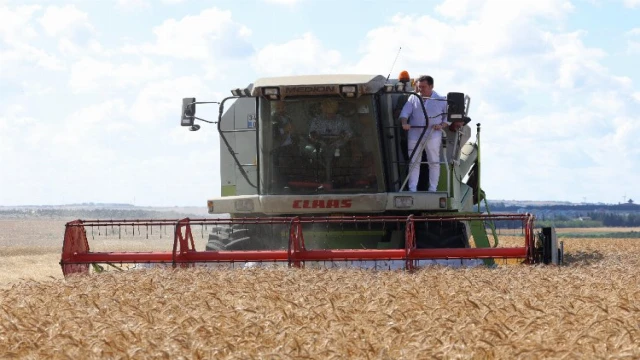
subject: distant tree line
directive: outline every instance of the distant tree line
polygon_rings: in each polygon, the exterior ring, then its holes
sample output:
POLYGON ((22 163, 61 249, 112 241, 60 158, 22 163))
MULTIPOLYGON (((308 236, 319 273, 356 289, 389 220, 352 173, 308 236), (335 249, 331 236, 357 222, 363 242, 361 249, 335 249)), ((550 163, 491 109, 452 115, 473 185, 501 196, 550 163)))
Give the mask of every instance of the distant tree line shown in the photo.
POLYGON ((585 220, 573 219, 571 220, 546 220, 536 221, 536 225, 539 227, 550 227, 552 226, 558 228, 596 228, 605 226, 602 221, 596 220, 585 220))
POLYGON ((591 212, 587 214, 592 220, 601 221, 603 226, 612 227, 640 227, 640 213, 619 214, 611 213, 591 212))
MULTIPOLYGON (((187 214, 170 211, 159 211, 136 209, 108 209, 100 208, 98 209, 12 209, 0 210, 0 218, 8 219, 25 218, 60 219, 133 219, 173 219, 189 217, 194 217, 193 214, 187 214)), ((203 217, 195 215, 195 217, 203 217)))
MULTIPOLYGON (((542 227, 552 226, 560 228, 615 227, 640 227, 640 205, 636 204, 630 199, 627 203, 611 205, 601 204, 578 204, 544 205, 506 204, 504 202, 489 202, 489 210, 493 213, 532 213, 536 215, 536 225, 542 227)), ((503 229, 516 228, 520 226, 519 222, 498 222, 495 227, 503 229)), ((484 206, 480 209, 485 212, 487 210, 484 206)))
MULTIPOLYGON (((564 215, 560 215, 551 220, 542 218, 536 220, 537 227, 548 227, 553 226, 557 228, 581 228, 604 227, 640 227, 640 214, 633 213, 629 214, 603 213, 597 212, 590 212, 587 219, 572 219, 564 215)), ((523 226, 520 221, 500 221, 495 224, 496 228, 503 229, 515 229, 523 226)))
MULTIPOLYGON (((536 227, 550 227, 552 226, 558 228, 586 228, 601 227, 605 226, 602 221, 596 220, 580 220, 576 219, 566 220, 543 220, 537 219, 535 223, 536 227)), ((521 221, 511 220, 507 221, 496 221, 494 225, 495 225, 496 229, 519 229, 523 227, 521 221)), ((619 225, 610 225, 613 226, 621 226, 619 225)))
MULTIPOLYGON (((521 205, 508 205, 503 202, 489 202, 489 207, 491 211, 502 212, 514 212, 522 209, 529 210, 569 211, 580 211, 585 213, 598 211, 605 212, 609 211, 622 212, 636 212, 640 213, 640 205, 635 203, 630 199, 627 203, 609 205, 603 204, 577 204, 555 205, 529 205, 525 206, 521 205)), ((482 207, 484 210, 484 205, 482 207)))

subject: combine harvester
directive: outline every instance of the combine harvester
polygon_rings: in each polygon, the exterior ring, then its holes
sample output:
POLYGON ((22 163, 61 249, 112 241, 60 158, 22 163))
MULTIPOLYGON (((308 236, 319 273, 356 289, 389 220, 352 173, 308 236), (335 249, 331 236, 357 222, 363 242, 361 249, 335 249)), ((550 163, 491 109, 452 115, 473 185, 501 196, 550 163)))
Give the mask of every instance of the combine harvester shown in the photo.
MULTIPOLYGON (((470 142, 469 97, 461 93, 447 93, 447 119, 453 125, 443 132, 440 179, 437 191, 428 193, 423 183, 428 179, 426 160, 422 159, 420 182, 417 193, 406 191, 410 155, 406 150, 406 135, 397 118, 399 105, 413 92, 412 81, 404 71, 399 79, 391 80, 380 75, 324 75, 263 78, 245 88, 232 90, 232 96, 220 101, 217 126, 221 141, 221 197, 207 200, 208 214, 219 214, 220 218, 145 220, 78 220, 67 223, 61 261, 64 275, 119 268, 158 266, 261 266, 277 264, 299 267, 336 267, 351 266, 380 269, 414 269, 428 264, 471 265, 510 262, 557 264, 561 262, 563 250, 551 227, 534 234, 534 216, 529 214, 489 214, 484 193, 480 186, 480 124, 477 124, 476 139, 470 142), (88 241, 97 235, 146 238, 156 234, 164 234, 167 248, 162 251, 92 251, 88 241), (519 237, 514 246, 499 245, 496 228, 501 232, 506 228, 519 237), (197 247, 193 237, 198 232, 206 242, 197 247), (316 132, 323 126, 333 131, 316 132)), ((196 117, 196 105, 215 102, 197 102, 194 97, 183 100, 181 124, 194 132, 200 128, 194 121, 214 122, 196 117)), ((427 126, 421 133, 424 138, 430 130, 427 126)))

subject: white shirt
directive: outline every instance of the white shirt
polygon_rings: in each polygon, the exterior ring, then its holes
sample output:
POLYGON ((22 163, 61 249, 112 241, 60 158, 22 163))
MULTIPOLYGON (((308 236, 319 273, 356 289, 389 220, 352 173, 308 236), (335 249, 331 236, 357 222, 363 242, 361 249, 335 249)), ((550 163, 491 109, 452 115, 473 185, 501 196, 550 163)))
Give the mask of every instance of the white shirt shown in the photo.
MULTIPOLYGON (((446 117, 447 105, 446 98, 439 95, 433 90, 431 97, 427 99, 421 99, 414 95, 409 97, 400 114, 400 118, 407 118, 409 123, 412 127, 408 132, 408 140, 418 140, 421 134, 424 129, 423 126, 427 126, 427 122, 422 109, 421 102, 423 103, 428 116, 431 117, 436 116, 435 118, 431 118, 430 126, 443 123, 446 123, 446 117)), ((431 133, 430 138, 435 136, 442 137, 441 130, 433 130, 431 133)))

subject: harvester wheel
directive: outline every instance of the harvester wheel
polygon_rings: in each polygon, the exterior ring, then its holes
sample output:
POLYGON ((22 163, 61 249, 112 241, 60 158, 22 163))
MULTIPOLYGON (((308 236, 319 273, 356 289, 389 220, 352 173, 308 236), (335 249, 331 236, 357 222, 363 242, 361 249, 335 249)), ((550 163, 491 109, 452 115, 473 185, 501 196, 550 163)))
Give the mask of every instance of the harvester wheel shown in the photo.
POLYGON ((538 239, 534 255, 534 263, 554 264, 557 265, 563 263, 563 245, 558 243, 555 228, 551 227, 544 227, 537 235, 538 239))
POLYGON ((282 224, 235 224, 231 225, 219 225, 214 227, 210 233, 208 242, 206 246, 206 250, 214 251, 229 250, 263 250, 286 249, 288 238, 288 225, 282 224))
POLYGON ((220 225, 214 227, 209 235, 209 239, 205 249, 209 251, 234 250, 246 250, 249 242, 248 229, 241 228, 239 225, 220 225))

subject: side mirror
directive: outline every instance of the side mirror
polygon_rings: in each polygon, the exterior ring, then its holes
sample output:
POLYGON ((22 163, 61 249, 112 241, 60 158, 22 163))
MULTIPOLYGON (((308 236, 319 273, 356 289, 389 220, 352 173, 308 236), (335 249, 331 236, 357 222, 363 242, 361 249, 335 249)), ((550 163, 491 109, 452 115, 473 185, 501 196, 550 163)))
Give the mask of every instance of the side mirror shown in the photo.
POLYGON ((464 93, 451 92, 447 94, 448 114, 448 122, 460 122, 464 121, 465 113, 465 98, 464 93))
POLYGON ((194 125, 196 109, 196 103, 195 105, 196 99, 194 98, 183 98, 182 108, 181 121, 181 126, 188 126, 192 127, 194 125))

